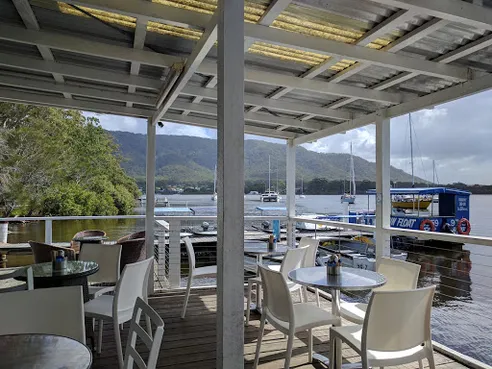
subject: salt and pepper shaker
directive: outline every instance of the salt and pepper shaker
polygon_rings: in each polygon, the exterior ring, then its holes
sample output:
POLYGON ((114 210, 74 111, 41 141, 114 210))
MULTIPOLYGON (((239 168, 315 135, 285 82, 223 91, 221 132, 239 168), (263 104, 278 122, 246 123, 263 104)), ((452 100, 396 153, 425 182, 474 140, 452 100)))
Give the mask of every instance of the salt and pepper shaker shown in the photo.
POLYGON ((326 265, 327 269, 327 275, 332 276, 336 276, 340 275, 341 261, 337 255, 333 254, 328 258, 328 260, 326 265))
POLYGON ((272 233, 269 237, 268 242, 268 247, 269 251, 275 251, 276 249, 276 239, 275 241, 274 237, 272 233))

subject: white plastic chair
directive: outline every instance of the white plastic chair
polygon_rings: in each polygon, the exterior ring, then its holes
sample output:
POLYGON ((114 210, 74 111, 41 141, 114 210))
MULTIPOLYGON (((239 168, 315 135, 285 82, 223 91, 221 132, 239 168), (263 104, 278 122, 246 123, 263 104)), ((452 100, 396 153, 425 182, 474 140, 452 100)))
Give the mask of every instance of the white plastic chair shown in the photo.
POLYGON ((0 335, 13 334, 25 334, 29 333, 34 334, 49 334, 60 335, 72 338, 84 344, 86 343, 85 326, 84 319, 82 286, 63 287, 19 291, 0 294, 0 317, 3 317, 0 326, 0 335))
POLYGON ((101 353, 102 344, 103 322, 108 320, 113 322, 117 354, 120 368, 123 368, 123 358, 121 340, 119 325, 131 320, 135 302, 139 296, 146 302, 147 296, 148 279, 152 265, 153 257, 139 262, 127 264, 124 269, 114 291, 114 296, 103 294, 114 290, 111 286, 108 290, 101 290, 97 292, 94 299, 85 303, 84 307, 86 317, 99 320, 99 332, 97 348, 97 352, 101 353))
POLYGON ((330 363, 334 362, 336 356, 336 368, 340 369, 342 360, 341 355, 341 341, 345 342, 362 357, 362 368, 393 366, 419 361, 419 369, 423 368, 422 360, 427 357, 430 369, 435 369, 431 336, 431 311, 435 286, 425 288, 402 291, 374 291, 371 297, 363 325, 356 325, 330 328, 330 363))
POLYGON ((217 266, 215 265, 208 266, 202 267, 196 267, 196 263, 194 250, 193 246, 188 236, 182 239, 184 240, 189 264, 189 269, 187 285, 186 291, 185 298, 182 311, 181 318, 185 318, 188 303, 190 295, 192 282, 193 278, 198 276, 215 275, 217 272, 217 266))
POLYGON ((0 268, 0 281, 9 281, 2 284, 0 284, 0 293, 10 292, 22 290, 33 290, 34 288, 32 267, 28 267, 8 268, 0 268), (26 277, 26 282, 18 281, 14 279, 17 277, 26 277))
POLYGON ((87 277, 89 285, 89 294, 92 299, 98 290, 99 291, 103 289, 108 292, 112 288, 114 291, 115 286, 101 286, 101 284, 112 284, 116 285, 120 276, 120 270, 121 244, 115 244, 110 245, 100 244, 86 244, 82 248, 79 255, 79 260, 86 261, 95 261, 99 266, 98 272, 87 277), (99 284, 99 286, 93 285, 95 284, 99 284))
POLYGON ((285 369, 289 368, 293 345, 294 335, 299 332, 304 331, 308 331, 308 361, 312 361, 313 342, 312 329, 318 327, 328 325, 340 325, 341 321, 340 318, 333 315, 329 312, 318 307, 312 304, 305 303, 297 304, 293 304, 291 294, 284 276, 280 273, 269 269, 263 266, 259 266, 264 292, 264 302, 259 335, 257 343, 254 367, 256 369, 258 365, 261 346, 266 320, 277 329, 288 336, 287 349, 285 363, 285 369))
MULTIPOLYGON (((293 282, 288 279, 288 273, 293 270, 301 267, 307 247, 306 245, 305 247, 292 249, 287 250, 286 254, 285 254, 281 264, 279 273, 283 276, 286 282, 290 292, 292 292, 301 289, 302 286, 293 282)), ((246 320, 245 324, 249 326, 252 294, 252 287, 254 283, 257 288, 256 299, 258 304, 261 298, 259 291, 258 286, 261 282, 261 276, 259 276, 248 279, 247 298, 246 316, 246 320)), ((303 295, 301 291, 300 298, 302 304, 303 300, 303 295)), ((267 266, 265 267, 272 270, 267 266)))
POLYGON ((164 333, 164 323, 162 319, 154 309, 148 305, 145 301, 140 298, 137 298, 133 312, 125 353, 125 357, 123 367, 125 369, 133 369, 135 363, 139 369, 155 369, 164 333), (145 363, 141 356, 136 350, 136 345, 137 339, 142 341, 150 352, 148 358, 147 363, 145 363), (142 314, 151 321, 156 328, 153 334, 145 331, 140 324, 142 314))
MULTIPOLYGON (((383 291, 406 290, 414 289, 417 287, 417 283, 420 271, 420 265, 404 261, 387 258, 382 258, 377 271, 385 276, 387 280, 386 284, 378 288, 374 289, 374 291, 383 291)), ((368 305, 364 303, 357 303, 341 302, 340 307, 340 313, 342 317, 356 324, 362 324, 364 320, 365 315, 368 305)))

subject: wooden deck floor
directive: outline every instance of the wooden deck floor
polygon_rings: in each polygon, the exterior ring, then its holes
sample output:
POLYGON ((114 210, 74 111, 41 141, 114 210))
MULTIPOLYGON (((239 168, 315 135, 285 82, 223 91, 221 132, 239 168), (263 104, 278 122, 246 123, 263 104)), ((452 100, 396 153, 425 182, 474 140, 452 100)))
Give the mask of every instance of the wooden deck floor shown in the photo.
MULTIPOLYGON (((149 299, 150 303, 162 317, 165 323, 165 332, 158 363, 158 368, 195 369, 208 369, 215 368, 216 346, 216 293, 215 289, 192 290, 186 319, 181 319, 180 315, 184 291, 176 291, 157 294, 149 299)), ((286 338, 272 327, 267 325, 261 351, 260 368, 266 369, 277 368, 283 368, 286 343, 286 338)), ((112 328, 111 324, 106 324, 103 339, 103 349, 101 355, 94 354, 93 369, 117 369, 117 361, 112 328)), ((259 315, 252 315, 252 320, 249 326, 245 328, 245 368, 252 368, 259 327, 259 315)), ((313 364, 307 363, 307 334, 301 334, 299 338, 295 340, 291 364, 291 368, 327 368, 323 365, 318 363, 313 364)), ((314 350, 327 355, 328 347, 328 326, 314 330, 314 350)), ((462 369, 466 367, 439 353, 435 353, 436 369, 462 369)), ((344 362, 358 362, 359 358, 354 351, 345 346, 343 350, 344 362)), ((418 362, 398 367, 402 369, 418 369, 418 362)), ((125 349, 128 325, 127 323, 122 334, 123 349, 125 349)), ((323 301, 324 308, 329 309, 331 304, 327 301, 323 301)), ((145 351, 141 354, 145 359, 145 351)))

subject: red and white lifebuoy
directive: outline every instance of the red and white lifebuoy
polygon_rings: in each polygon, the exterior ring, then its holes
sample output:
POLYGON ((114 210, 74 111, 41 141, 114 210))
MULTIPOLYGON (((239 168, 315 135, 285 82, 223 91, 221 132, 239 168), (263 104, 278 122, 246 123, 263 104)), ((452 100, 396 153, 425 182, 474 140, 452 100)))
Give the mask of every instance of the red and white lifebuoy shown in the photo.
POLYGON ((461 218, 458 222, 456 227, 459 234, 467 235, 470 233, 471 229, 471 225, 467 218, 461 218), (463 225, 465 225, 464 231, 463 229, 463 225))
POLYGON ((427 228, 424 226, 428 225, 430 229, 431 232, 434 232, 436 229, 436 227, 433 221, 429 219, 424 219, 420 224, 420 230, 424 231, 427 228))

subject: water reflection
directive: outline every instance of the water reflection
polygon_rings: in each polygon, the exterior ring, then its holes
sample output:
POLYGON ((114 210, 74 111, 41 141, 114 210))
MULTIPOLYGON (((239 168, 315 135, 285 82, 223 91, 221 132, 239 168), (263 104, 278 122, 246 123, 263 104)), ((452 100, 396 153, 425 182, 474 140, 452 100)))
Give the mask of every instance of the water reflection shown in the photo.
POLYGON ((408 254, 407 261, 421 265, 421 269, 419 281, 419 287, 422 287, 434 284, 437 286, 434 302, 434 306, 444 306, 451 302, 456 300, 465 301, 472 301, 472 282, 470 274, 472 267, 472 263, 469 250, 464 249, 462 244, 439 242, 432 242, 428 245, 414 247, 406 251, 408 254))

